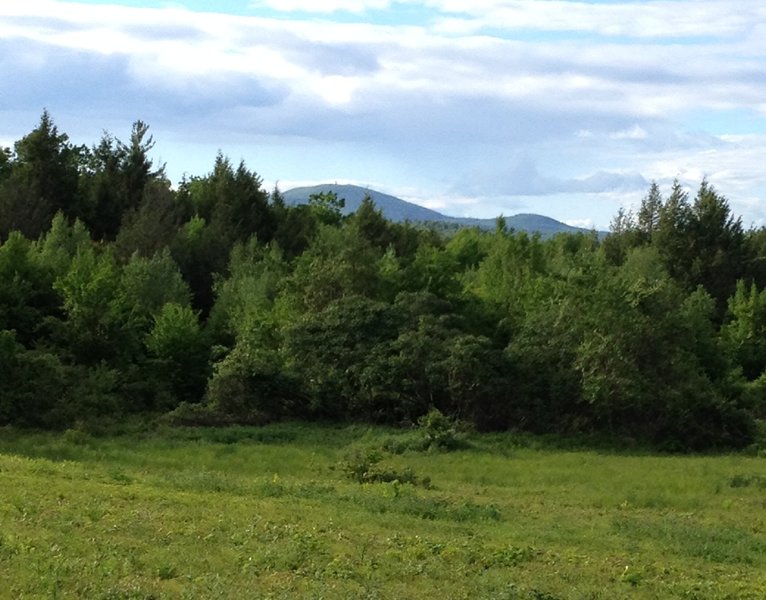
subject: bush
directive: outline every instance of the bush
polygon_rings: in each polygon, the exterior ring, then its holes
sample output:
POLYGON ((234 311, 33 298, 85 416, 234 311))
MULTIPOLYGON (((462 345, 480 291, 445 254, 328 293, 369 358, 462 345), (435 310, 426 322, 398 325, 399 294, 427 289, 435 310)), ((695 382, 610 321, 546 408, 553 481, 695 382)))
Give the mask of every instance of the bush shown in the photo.
POLYGON ((379 450, 372 448, 358 448, 349 454, 340 466, 347 478, 358 483, 386 483, 391 482, 406 483, 431 488, 430 478, 419 478, 411 468, 407 467, 402 470, 384 469, 379 464, 383 457, 379 450))
POLYGON ((422 449, 432 451, 448 451, 467 446, 459 430, 459 423, 454 419, 447 417, 436 408, 430 410, 427 414, 418 419, 419 431, 421 434, 422 449))
POLYGON ((469 426, 459 421, 446 416, 437 409, 433 409, 418 419, 418 427, 409 433, 385 438, 381 446, 383 451, 393 454, 402 454, 408 451, 421 452, 429 452, 448 451, 468 447, 469 443, 465 439, 465 432, 469 426))
POLYGON ((172 425, 202 427, 214 427, 234 425, 264 425, 269 422, 268 416, 254 409, 234 415, 222 411, 216 406, 205 404, 182 402, 176 409, 166 414, 163 419, 172 425))

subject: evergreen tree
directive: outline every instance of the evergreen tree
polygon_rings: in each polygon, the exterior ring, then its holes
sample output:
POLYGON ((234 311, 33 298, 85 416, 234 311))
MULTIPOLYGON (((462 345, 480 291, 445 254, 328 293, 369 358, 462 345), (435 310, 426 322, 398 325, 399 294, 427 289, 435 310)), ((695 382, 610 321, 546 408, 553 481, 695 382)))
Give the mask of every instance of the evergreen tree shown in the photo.
POLYGON ((0 239, 6 237, 10 231, 17 230, 31 238, 36 238, 47 230, 55 213, 61 210, 69 219, 78 216, 78 175, 83 162, 84 149, 72 145, 67 135, 59 131, 48 112, 44 111, 37 127, 15 144, 14 153, 9 165, 5 151, 3 169, 8 173, 0 186, 0 239))
POLYGON ((692 213, 687 193, 677 179, 673 184, 671 193, 660 211, 658 225, 651 241, 656 247, 667 270, 670 275, 691 289, 692 285, 689 273, 692 259, 691 252, 691 227, 692 213))
POLYGON ((637 226, 640 232, 644 235, 646 240, 650 240, 659 227, 661 214, 663 207, 663 199, 657 182, 652 182, 649 192, 642 200, 637 217, 637 226))
POLYGON ((741 219, 733 217, 726 198, 722 197, 705 179, 700 186, 691 209, 690 231, 692 260, 690 270, 693 285, 701 285, 715 298, 719 305, 719 313, 723 313, 727 299, 734 291, 736 282, 742 275, 748 259, 741 219))

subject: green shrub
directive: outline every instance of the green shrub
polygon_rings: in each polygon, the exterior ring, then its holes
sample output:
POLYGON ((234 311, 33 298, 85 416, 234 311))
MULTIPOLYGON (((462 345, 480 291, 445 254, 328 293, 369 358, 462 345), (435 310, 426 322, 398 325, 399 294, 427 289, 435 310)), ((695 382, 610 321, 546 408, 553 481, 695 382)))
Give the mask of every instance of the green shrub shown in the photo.
POLYGON ((734 488, 755 487, 759 489, 766 489, 766 477, 758 475, 734 475, 729 482, 729 487, 734 488))
POLYGON ((446 416, 437 409, 433 408, 418 420, 419 430, 422 436, 421 441, 422 441, 423 449, 431 451, 438 450, 445 451, 454 450, 465 446, 466 443, 458 429, 458 422, 446 416))
POLYGON ((414 485, 420 485, 427 488, 431 486, 430 478, 419 478, 411 468, 407 467, 402 470, 397 470, 384 468, 379 465, 383 457, 380 451, 374 448, 358 448, 350 453, 340 465, 341 469, 347 478, 358 483, 386 483, 390 482, 407 483, 414 485))
POLYGON ((240 411, 235 415, 223 411, 216 405, 182 402, 178 407, 163 417, 170 425, 202 427, 216 427, 234 425, 265 425, 269 420, 266 415, 255 409, 250 409, 246 411, 240 411))

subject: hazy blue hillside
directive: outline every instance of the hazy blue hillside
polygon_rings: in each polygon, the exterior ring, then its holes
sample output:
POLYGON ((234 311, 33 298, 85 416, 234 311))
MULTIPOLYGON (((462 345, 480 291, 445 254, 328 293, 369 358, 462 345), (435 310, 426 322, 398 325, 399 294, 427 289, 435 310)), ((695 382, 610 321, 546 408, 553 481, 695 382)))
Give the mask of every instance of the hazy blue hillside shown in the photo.
MULTIPOLYGON (((307 202, 310 195, 318 193, 335 192, 339 198, 345 199, 344 215, 355 212, 366 195, 369 195, 386 218, 396 222, 430 222, 487 228, 495 228, 495 219, 478 219, 449 216, 403 200, 394 196, 370 189, 352 185, 323 184, 314 186, 293 188, 283 193, 285 199, 288 204, 299 204, 307 202)), ((564 232, 581 232, 586 230, 570 226, 548 217, 534 214, 518 214, 504 217, 508 227, 520 231, 540 234, 545 237, 564 232)))
POLYGON ((357 210, 365 196, 369 195, 387 218, 395 222, 410 221, 414 222, 431 221, 449 221, 453 219, 437 212, 405 201, 399 198, 373 190, 353 185, 323 184, 315 186, 294 188, 283 193, 285 200, 291 204, 299 204, 307 202, 310 195, 318 193, 335 192, 339 198, 345 199, 345 205, 344 214, 350 214, 357 210))

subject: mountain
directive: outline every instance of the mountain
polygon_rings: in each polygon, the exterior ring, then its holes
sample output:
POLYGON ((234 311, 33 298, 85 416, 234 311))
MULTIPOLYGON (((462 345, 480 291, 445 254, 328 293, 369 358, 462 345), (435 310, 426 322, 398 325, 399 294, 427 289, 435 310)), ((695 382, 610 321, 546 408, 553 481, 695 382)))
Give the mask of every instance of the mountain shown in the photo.
POLYGON ((435 222, 451 221, 453 218, 384 193, 354 185, 322 184, 314 186, 294 188, 283 193, 284 198, 288 204, 300 204, 308 202, 309 195, 320 193, 335 192, 339 198, 345 199, 344 214, 351 214, 357 210, 365 196, 369 195, 377 207, 387 219, 397 222, 409 221, 416 222, 437 221, 435 222))
MULTIPOLYGON (((286 203, 293 205, 307 203, 310 196, 314 194, 332 192, 336 193, 338 197, 345 200, 344 214, 351 214, 357 210, 365 196, 369 195, 377 207, 387 219, 396 222, 430 222, 458 227, 462 226, 495 229, 496 219, 481 219, 449 216, 384 193, 355 185, 321 184, 314 186, 293 188, 283 193, 286 203)), ((507 226, 517 231, 532 233, 538 233, 543 237, 549 237, 562 232, 572 233, 585 232, 589 234, 589 230, 570 226, 548 217, 534 214, 518 214, 505 218, 507 226)))

